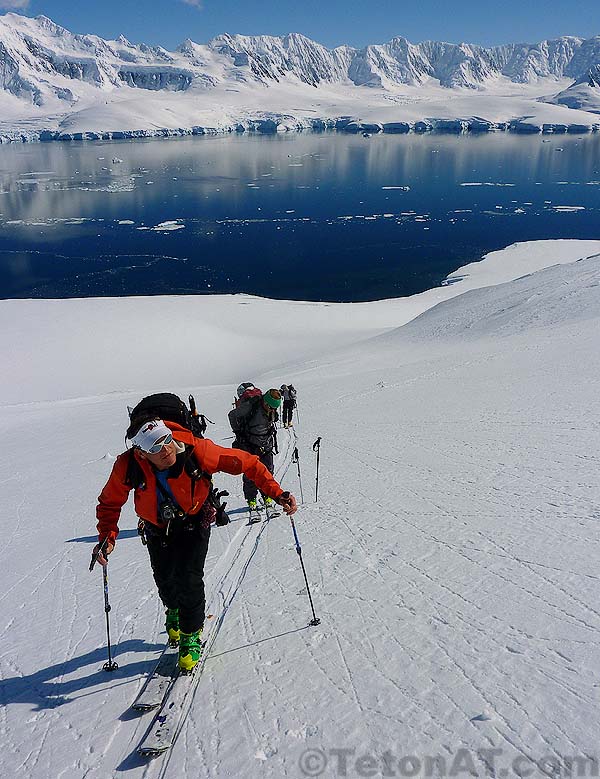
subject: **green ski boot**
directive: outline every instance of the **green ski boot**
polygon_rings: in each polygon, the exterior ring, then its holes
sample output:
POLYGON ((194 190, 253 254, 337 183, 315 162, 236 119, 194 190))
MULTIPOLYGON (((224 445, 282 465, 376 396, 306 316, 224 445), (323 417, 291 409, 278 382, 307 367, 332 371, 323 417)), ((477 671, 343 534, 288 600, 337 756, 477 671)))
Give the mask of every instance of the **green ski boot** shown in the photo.
POLYGON ((166 612, 166 618, 165 627, 168 635, 169 646, 177 646, 180 640, 179 616, 179 612, 178 608, 169 608, 166 612))
POLYGON ((201 640, 202 629, 191 633, 180 632, 179 651, 179 668, 182 673, 191 673, 199 661, 203 651, 203 644, 201 640))

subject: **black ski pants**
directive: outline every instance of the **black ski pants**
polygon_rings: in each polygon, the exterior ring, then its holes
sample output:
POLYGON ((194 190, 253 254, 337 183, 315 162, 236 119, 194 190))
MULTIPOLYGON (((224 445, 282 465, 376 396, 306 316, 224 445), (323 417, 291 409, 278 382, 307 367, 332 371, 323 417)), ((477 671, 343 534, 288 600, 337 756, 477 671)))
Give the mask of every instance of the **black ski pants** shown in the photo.
POLYGON ((284 426, 292 423, 294 406, 294 401, 284 401, 283 406, 283 422, 284 426))
POLYGON ((174 528, 172 523, 168 534, 151 523, 145 522, 146 540, 155 582, 161 599, 166 608, 179 608, 179 621, 182 632, 191 633, 203 627, 205 618, 204 565, 210 538, 210 527, 205 527, 197 520, 190 519, 182 522, 180 526, 174 528))
MULTIPOLYGON (((274 458, 273 451, 259 452, 253 447, 249 445, 238 444, 239 448, 252 454, 256 454, 263 465, 273 474, 274 458)), ((258 488, 245 474, 243 477, 243 489, 245 500, 256 500, 258 493, 258 488)))

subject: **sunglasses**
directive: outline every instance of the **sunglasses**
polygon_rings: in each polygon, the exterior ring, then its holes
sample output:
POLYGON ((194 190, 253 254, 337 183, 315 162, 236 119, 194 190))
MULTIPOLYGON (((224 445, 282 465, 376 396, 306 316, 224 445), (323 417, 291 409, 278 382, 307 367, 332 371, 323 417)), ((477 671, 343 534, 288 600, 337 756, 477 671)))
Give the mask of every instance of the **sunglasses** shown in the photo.
POLYGON ((173 437, 171 433, 170 433, 159 439, 159 440, 145 452, 151 454, 156 454, 160 452, 164 446, 169 445, 173 441, 173 437))

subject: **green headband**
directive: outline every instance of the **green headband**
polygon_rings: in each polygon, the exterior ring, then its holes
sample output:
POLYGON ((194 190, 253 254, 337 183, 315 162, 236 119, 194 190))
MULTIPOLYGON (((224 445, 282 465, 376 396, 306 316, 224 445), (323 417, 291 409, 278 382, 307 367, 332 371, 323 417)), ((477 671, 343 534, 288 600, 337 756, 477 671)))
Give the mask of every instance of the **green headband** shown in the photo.
POLYGON ((263 396, 264 402, 270 407, 274 409, 278 409, 281 404, 281 399, 280 394, 278 390, 268 390, 263 396), (277 391, 277 396, 271 394, 277 391))

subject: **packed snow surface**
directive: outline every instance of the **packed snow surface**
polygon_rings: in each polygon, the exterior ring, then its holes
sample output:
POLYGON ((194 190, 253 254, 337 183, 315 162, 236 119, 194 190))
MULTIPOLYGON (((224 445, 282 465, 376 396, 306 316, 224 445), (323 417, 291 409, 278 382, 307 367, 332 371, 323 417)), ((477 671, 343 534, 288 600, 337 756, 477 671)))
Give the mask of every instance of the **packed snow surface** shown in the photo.
POLYGON ((2 364, 0 415, 6 453, 1 467, 0 613, 4 627, 0 686, 3 776, 103 779, 110 777, 243 777, 484 775, 493 759, 498 776, 542 775, 540 765, 557 777, 570 759, 576 776, 591 775, 597 752, 596 694, 600 671, 600 621, 598 436, 600 413, 600 241, 541 241, 510 246, 456 272, 440 288, 412 298, 361 304, 290 303, 239 296, 164 298, 0 301, 2 364), (122 447, 128 406, 152 390, 193 391, 215 441, 230 445, 226 416, 237 383, 247 379, 265 388, 293 381, 300 401, 294 429, 279 431, 278 478, 300 498, 297 466, 290 459, 298 445, 304 502, 295 519, 320 626, 309 628, 310 608, 288 518, 247 527, 240 480, 218 475, 216 482, 230 490, 231 525, 213 530, 206 574, 211 649, 185 724, 171 753, 148 764, 135 754, 152 715, 133 715, 128 709, 164 643, 163 616, 131 506, 122 513, 122 531, 109 566, 111 634, 119 670, 107 675, 102 576, 86 569, 94 541, 94 501, 122 447), (322 436, 318 502, 312 443, 322 436))

